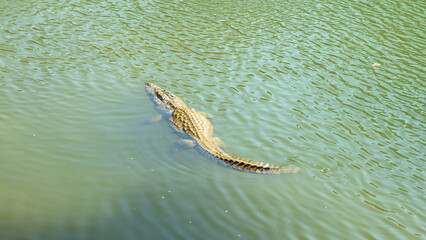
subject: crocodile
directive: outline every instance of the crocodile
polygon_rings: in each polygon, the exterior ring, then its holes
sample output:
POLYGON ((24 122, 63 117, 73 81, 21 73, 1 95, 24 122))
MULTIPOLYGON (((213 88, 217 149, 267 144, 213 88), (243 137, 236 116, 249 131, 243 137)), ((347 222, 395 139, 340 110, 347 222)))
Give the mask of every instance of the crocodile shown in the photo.
POLYGON ((174 94, 157 86, 153 83, 147 82, 145 85, 145 90, 155 104, 158 111, 168 118, 173 129, 187 137, 186 141, 190 147, 194 147, 208 157, 217 160, 221 164, 237 170, 255 173, 270 174, 274 174, 295 173, 301 169, 299 168, 280 167, 232 156, 224 151, 221 147, 220 140, 217 138, 213 137, 213 128, 205 113, 199 112, 188 107, 182 100, 174 94))

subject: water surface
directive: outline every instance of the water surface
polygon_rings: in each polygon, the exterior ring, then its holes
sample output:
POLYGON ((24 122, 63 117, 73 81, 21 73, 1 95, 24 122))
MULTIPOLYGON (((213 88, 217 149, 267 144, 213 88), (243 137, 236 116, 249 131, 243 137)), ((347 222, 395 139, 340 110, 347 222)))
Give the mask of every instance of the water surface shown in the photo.
POLYGON ((421 239, 425 237, 426 188, 425 181, 425 36, 425 4, 421 1, 278 1, 122 1, 6 1, 0 4, 0 239, 421 239), (281 166, 295 166, 305 170, 301 174, 270 176, 245 173, 222 167, 204 158, 195 150, 172 151, 178 138, 165 121, 152 124, 146 123, 157 114, 142 87, 147 80, 178 94, 191 108, 212 114, 215 134, 225 142, 228 152, 234 155, 281 166))

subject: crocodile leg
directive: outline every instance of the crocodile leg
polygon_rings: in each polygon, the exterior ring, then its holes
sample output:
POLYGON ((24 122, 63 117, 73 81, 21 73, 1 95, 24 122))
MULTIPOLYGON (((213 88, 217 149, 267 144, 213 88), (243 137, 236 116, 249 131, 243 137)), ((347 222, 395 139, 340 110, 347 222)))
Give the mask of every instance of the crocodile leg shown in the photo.
POLYGON ((161 114, 155 117, 150 120, 150 123, 155 123, 160 121, 164 118, 163 117, 161 114))
POLYGON ((187 148, 191 148, 195 147, 196 143, 194 140, 186 139, 181 139, 177 142, 178 146, 179 146, 185 149, 187 148))
POLYGON ((217 137, 213 137, 212 139, 215 144, 220 147, 226 149, 226 145, 224 143, 221 139, 217 137))
POLYGON ((209 119, 212 118, 214 118, 214 116, 210 114, 203 112, 196 111, 198 112, 198 113, 205 117, 209 119))
POLYGON ((179 140, 175 142, 174 146, 169 150, 169 154, 174 155, 179 152, 195 147, 196 144, 195 141, 188 139, 179 139, 179 140))

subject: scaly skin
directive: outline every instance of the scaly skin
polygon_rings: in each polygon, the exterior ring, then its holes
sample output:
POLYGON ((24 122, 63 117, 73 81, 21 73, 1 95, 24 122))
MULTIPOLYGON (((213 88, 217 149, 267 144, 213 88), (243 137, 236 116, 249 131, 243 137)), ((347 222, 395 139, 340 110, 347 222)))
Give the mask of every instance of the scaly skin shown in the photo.
POLYGON ((145 84, 145 89, 147 93, 151 98, 160 112, 169 116, 173 127, 175 129, 179 132, 188 134, 191 139, 196 143, 195 146, 207 156, 218 160, 223 164, 228 166, 234 169, 256 173, 273 174, 293 173, 298 172, 301 168, 285 168, 257 162, 245 159, 234 157, 222 150, 217 144, 213 137, 213 128, 209 120, 201 113, 187 107, 179 97, 149 82, 145 84))

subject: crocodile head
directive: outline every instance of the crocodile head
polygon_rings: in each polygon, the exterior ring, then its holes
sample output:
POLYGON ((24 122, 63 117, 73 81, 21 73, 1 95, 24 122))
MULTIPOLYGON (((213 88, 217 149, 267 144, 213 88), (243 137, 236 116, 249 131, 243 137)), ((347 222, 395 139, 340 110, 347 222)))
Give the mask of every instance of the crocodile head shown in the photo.
POLYGON ((145 89, 147 93, 151 98, 154 103, 156 104, 159 109, 167 113, 172 113, 174 109, 179 108, 186 107, 186 104, 178 97, 170 92, 159 87, 154 84, 153 84, 149 82, 145 83, 145 89))

